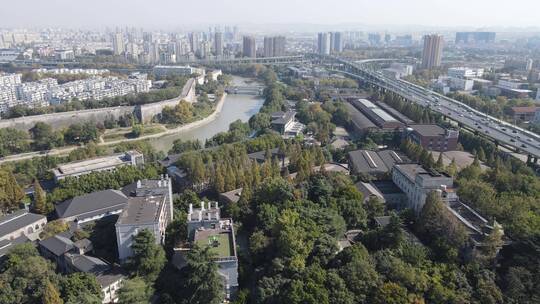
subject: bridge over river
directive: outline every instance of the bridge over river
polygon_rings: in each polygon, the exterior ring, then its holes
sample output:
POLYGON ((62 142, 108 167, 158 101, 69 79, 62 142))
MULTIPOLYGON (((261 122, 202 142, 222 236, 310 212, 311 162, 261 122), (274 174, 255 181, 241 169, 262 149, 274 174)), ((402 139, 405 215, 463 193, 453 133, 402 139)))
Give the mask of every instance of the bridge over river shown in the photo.
POLYGON ((224 91, 228 93, 229 94, 235 94, 252 95, 256 95, 260 96, 263 95, 264 90, 264 86, 245 86, 239 85, 241 86, 230 86, 226 87, 224 91))

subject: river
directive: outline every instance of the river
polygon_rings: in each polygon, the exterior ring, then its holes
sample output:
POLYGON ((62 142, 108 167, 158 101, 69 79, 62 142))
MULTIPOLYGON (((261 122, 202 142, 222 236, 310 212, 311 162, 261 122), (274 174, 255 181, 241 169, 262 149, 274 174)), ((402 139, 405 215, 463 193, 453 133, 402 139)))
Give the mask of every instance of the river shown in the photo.
MULTIPOLYGON (((201 140, 202 142, 220 132, 227 131, 230 123, 239 119, 244 122, 248 121, 250 117, 258 112, 264 103, 264 98, 260 96, 237 94, 228 94, 224 102, 222 110, 214 120, 202 126, 192 129, 153 139, 149 139, 152 145, 156 150, 167 152, 171 149, 175 140, 180 139, 186 140, 197 139, 201 140)), ((233 85, 238 86, 258 85, 249 79, 235 76, 233 76, 233 85)))

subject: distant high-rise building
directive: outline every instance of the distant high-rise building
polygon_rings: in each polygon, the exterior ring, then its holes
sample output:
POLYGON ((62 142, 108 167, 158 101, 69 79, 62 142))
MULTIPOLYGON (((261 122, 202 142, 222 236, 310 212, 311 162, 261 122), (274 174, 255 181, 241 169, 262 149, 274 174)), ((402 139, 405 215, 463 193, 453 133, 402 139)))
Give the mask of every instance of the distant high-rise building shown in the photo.
POLYGON ((194 53, 199 53, 200 49, 201 37, 200 33, 199 33, 194 32, 189 34, 189 39, 191 50, 194 53))
POLYGON ((437 34, 430 35, 424 35, 424 46, 422 56, 422 68, 429 69, 434 67, 438 67, 441 65, 443 46, 444 41, 442 36, 437 34))
POLYGON ((343 50, 343 44, 342 33, 340 32, 333 32, 335 33, 331 33, 331 53, 341 53, 343 50))
POLYGON ((495 42, 496 34, 495 32, 457 32, 456 35, 455 43, 458 44, 466 44, 489 43, 493 43, 495 42))
POLYGON ((124 41, 123 37, 123 33, 119 32, 116 32, 113 36, 113 51, 114 55, 120 55, 124 53, 125 51, 124 41))
POLYGON ((329 33, 319 33, 318 35, 318 39, 317 50, 319 54, 324 55, 328 55, 330 54, 331 46, 331 38, 329 33))
POLYGON ((273 57, 274 55, 274 37, 264 37, 264 48, 263 53, 264 57, 273 57))
POLYGON ((243 39, 243 55, 244 57, 248 57, 255 58, 256 56, 256 42, 254 37, 252 36, 244 36, 243 39))
POLYGON ((223 33, 221 32, 215 32, 214 37, 214 54, 217 56, 222 56, 223 54, 223 33))
POLYGON ((274 37, 264 37, 264 49, 263 51, 264 57, 275 57, 284 56, 285 54, 285 50, 286 38, 282 36, 276 36, 274 37))
POLYGON ((381 35, 378 33, 372 33, 368 34, 368 40, 371 45, 379 45, 381 42, 381 35))
POLYGON ((284 56, 285 55, 286 47, 286 38, 283 36, 278 36, 274 37, 274 57, 284 56))

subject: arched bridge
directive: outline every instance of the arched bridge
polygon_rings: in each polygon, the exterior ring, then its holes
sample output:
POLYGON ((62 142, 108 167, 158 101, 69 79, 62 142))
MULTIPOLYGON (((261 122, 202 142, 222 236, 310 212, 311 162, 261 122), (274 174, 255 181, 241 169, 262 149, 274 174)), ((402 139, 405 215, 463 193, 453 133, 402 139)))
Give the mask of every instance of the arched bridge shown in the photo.
POLYGON ((227 86, 224 91, 228 93, 229 94, 235 94, 256 95, 262 95, 264 91, 264 86, 227 86))

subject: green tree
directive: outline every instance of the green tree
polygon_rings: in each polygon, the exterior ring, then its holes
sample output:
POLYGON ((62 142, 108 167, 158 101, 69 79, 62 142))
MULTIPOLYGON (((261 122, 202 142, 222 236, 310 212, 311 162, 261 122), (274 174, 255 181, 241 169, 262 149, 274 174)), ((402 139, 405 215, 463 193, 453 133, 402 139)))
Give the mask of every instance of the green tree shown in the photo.
POLYGON ((153 233, 146 229, 142 229, 134 238, 132 246, 133 256, 130 258, 129 263, 130 267, 135 275, 142 277, 149 285, 155 281, 166 262, 165 254, 163 248, 157 244, 153 233))
POLYGON ((93 274, 87 273, 77 272, 64 277, 60 282, 62 299, 63 298, 67 304, 98 304, 102 302, 102 295, 101 288, 96 278, 93 274))
POLYGON ((34 209, 37 213, 46 215, 47 214, 52 211, 53 207, 51 203, 47 201, 46 194, 44 190, 42 188, 37 178, 34 182, 34 209))
POLYGON ((150 303, 150 298, 152 294, 151 289, 143 279, 139 277, 135 277, 124 281, 122 286, 118 292, 119 304, 146 304, 150 303))
MULTIPOLYGON (((55 272, 52 263, 41 257, 33 244, 29 243, 15 245, 7 255, 7 259, 4 261, 0 275, 0 303, 23 303, 36 304, 43 303, 45 291, 49 283, 53 285, 54 291, 49 288, 49 295, 58 293, 55 284, 58 280, 58 276, 55 272)), ((50 297, 53 300, 57 297, 50 297)), ((50 303, 59 303, 54 301, 50 303)))
POLYGON ((215 256, 209 247, 201 248, 195 245, 186 255, 186 265, 182 270, 182 280, 181 285, 183 297, 179 303, 186 304, 217 304, 222 302, 224 298, 223 285, 222 281, 217 271, 219 266, 213 261, 215 256))
POLYGON ((132 137, 136 138, 140 137, 143 133, 144 132, 144 128, 143 126, 139 124, 136 124, 132 126, 131 135, 132 137))
POLYGON ((36 149, 41 150, 47 150, 55 147, 59 141, 59 137, 57 133, 53 131, 52 127, 48 124, 41 122, 37 122, 32 129, 28 130, 34 140, 33 144, 36 149))
POLYGON ((40 238, 42 239, 46 239, 57 234, 68 230, 69 229, 69 225, 64 221, 60 219, 56 220, 54 220, 47 223, 43 230, 40 234, 40 238))
POLYGON ((46 281, 45 285, 45 289, 43 293, 43 304, 63 304, 64 302, 60 297, 60 295, 58 291, 54 285, 49 281, 46 281))
POLYGON ((423 236, 427 240, 431 243, 432 247, 435 247, 435 253, 445 260, 451 260, 457 258, 457 251, 464 246, 468 240, 468 235, 465 229, 457 219, 451 215, 449 210, 445 206, 437 192, 431 191, 428 195, 421 211, 419 219, 417 223, 418 230, 423 236))
POLYGON ((380 198, 375 196, 371 196, 364 204, 364 208, 366 211, 368 219, 373 220, 374 218, 375 217, 384 215, 385 206, 383 202, 380 198))
POLYGON ((20 187, 11 171, 0 170, 0 210, 5 213, 18 209, 19 205, 23 199, 25 195, 23 189, 20 187))
POLYGON ((373 303, 378 304, 405 304, 410 303, 408 297, 407 289, 403 287, 398 284, 391 282, 387 282, 382 285, 377 291, 373 303))
POLYGON ((455 177, 456 177, 458 170, 457 165, 455 159, 456 158, 452 158, 452 160, 450 164, 446 167, 446 171, 450 176, 455 177))
POLYGON ((443 170, 444 169, 443 154, 444 153, 440 152, 437 160, 435 164, 435 169, 439 170, 443 170))

